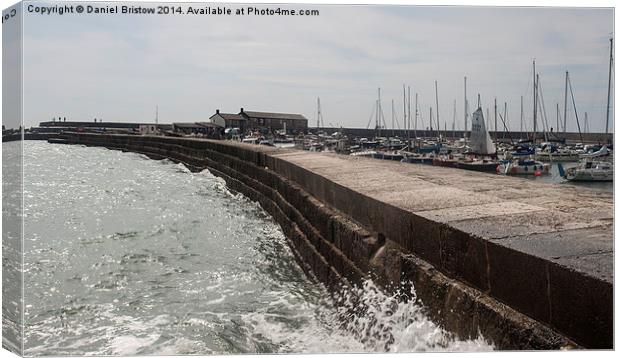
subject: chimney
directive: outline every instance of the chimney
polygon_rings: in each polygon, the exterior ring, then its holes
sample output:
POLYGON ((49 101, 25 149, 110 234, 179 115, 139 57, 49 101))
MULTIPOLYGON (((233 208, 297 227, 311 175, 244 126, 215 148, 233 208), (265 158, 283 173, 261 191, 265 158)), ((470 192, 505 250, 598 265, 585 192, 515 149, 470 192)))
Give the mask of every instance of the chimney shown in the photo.
POLYGON ((245 112, 244 111, 243 107, 239 108, 241 109, 241 113, 245 112))
POLYGON ((219 114, 220 112, 220 110, 218 109, 216 109, 216 114, 219 114))

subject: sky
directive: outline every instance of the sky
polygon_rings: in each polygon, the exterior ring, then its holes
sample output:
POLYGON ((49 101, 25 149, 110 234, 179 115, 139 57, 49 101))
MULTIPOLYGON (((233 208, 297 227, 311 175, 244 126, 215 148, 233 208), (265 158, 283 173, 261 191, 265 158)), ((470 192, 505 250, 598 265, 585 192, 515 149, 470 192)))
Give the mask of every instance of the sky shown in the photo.
MULTIPOLYGON (((588 113, 589 131, 600 132, 605 130, 609 57, 609 39, 613 30, 613 9, 428 6, 252 5, 259 8, 318 9, 319 16, 250 16, 82 14, 42 15, 25 10, 23 33, 24 122, 27 127, 60 116, 68 120, 142 122, 153 122, 157 105, 160 123, 206 121, 218 108, 223 112, 238 113, 240 109, 304 114, 312 126, 316 126, 317 100, 319 96, 325 125, 363 128, 374 125, 373 110, 380 86, 382 108, 388 127, 392 126, 392 99, 396 117, 402 128, 403 108, 403 84, 411 87, 412 114, 417 92, 420 111, 417 128, 428 128, 430 106, 436 114, 435 80, 438 84, 439 120, 441 128, 464 127, 463 80, 466 75, 470 113, 475 110, 479 93, 485 115, 488 108, 492 118, 495 97, 502 115, 506 101, 508 128, 520 130, 520 96, 524 97, 524 129, 532 128, 532 62, 535 58, 549 127, 556 127, 556 103, 563 116, 565 71, 569 71, 577 111, 583 131, 584 112, 588 113)), ((569 92, 568 131, 577 131, 577 126, 569 92)), ((191 5, 195 8, 205 8, 206 4, 181 4, 184 11, 191 5)), ((64 5, 60 2, 36 2, 38 6, 64 5)), ((98 2, 99 7, 123 4, 98 2)), ((228 7, 234 10, 248 6, 235 4, 228 7)), ((147 6, 143 3, 126 3, 131 6, 147 6)))

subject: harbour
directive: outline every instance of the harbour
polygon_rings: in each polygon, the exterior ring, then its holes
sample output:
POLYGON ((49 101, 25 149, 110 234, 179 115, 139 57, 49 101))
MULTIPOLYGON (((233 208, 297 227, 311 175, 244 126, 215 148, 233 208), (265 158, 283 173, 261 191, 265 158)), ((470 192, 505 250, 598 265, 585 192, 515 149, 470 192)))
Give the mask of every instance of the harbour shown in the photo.
POLYGON ((529 7, 285 4, 281 8, 237 7, 193 3, 141 4, 102 2, 97 4, 38 6, 18 3, 5 11, 4 39, 2 165, 3 169, 3 349, 24 356, 101 356, 535 351, 613 350, 615 346, 615 207, 614 8, 595 7, 529 7))

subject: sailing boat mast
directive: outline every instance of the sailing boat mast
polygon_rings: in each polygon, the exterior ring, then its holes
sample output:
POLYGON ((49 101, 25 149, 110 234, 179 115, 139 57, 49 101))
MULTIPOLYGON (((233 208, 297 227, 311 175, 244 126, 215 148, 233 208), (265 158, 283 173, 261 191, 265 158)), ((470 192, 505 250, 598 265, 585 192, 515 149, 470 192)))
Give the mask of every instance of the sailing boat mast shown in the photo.
MULTIPOLYGON (((560 121, 559 123, 560 116, 559 103, 556 103, 556 133, 559 133, 560 131, 560 121)), ((564 132, 565 134, 565 131, 564 132)))
POLYGON ((565 92, 564 111, 564 126, 563 131, 564 135, 566 134, 567 124, 567 104, 568 84, 568 71, 566 71, 565 78, 565 92))
POLYGON ((317 130, 323 125, 324 127, 324 123, 321 109, 320 100, 320 99, 321 98, 317 97, 317 130))
POLYGON ((579 134, 581 143, 582 142, 583 142, 582 134, 579 121, 576 107, 573 90, 572 89, 572 84, 569 78, 569 88, 571 93, 571 97, 574 110, 575 117, 576 119, 577 127, 579 134))
POLYGON ((392 105, 391 111, 392 123, 392 136, 394 136, 395 132, 395 125, 394 108, 394 101, 393 98, 391 103, 392 105))
POLYGON ((610 103, 611 81, 611 76, 613 60, 613 38, 610 38, 610 55, 609 68, 608 89, 607 107, 606 120, 606 129, 605 133, 608 134, 609 132, 609 125, 610 103))
POLYGON ((468 125, 468 112, 467 93, 467 78, 468 77, 464 76, 464 128, 463 137, 466 138, 466 136, 468 125))
POLYGON ((411 120, 411 100, 410 91, 410 87, 409 85, 407 89, 408 91, 407 100, 408 116, 407 114, 408 123, 408 127, 407 136, 410 141, 411 120))
POLYGON ((418 108, 418 93, 416 93, 415 96, 415 105, 414 112, 415 110, 414 128, 414 136, 416 139, 417 141, 417 132, 418 108))
POLYGON ((456 100, 455 98, 454 103, 453 117, 452 130, 452 138, 454 139, 456 138, 455 133, 456 115, 456 100))
POLYGON ((377 107, 376 118, 376 126, 377 136, 380 136, 381 132, 381 116, 382 112, 381 103, 381 91, 379 86, 378 91, 377 107))
POLYGON ((534 92, 533 99, 533 139, 535 143, 536 138, 537 126, 537 122, 536 118, 537 114, 537 78, 536 73, 535 60, 533 60, 533 79, 534 83, 533 94, 534 92))
POLYGON ((523 138, 523 96, 521 96, 520 99, 520 129, 521 135, 520 133, 520 138, 523 138))
POLYGON ((430 111, 429 116, 430 128, 431 134, 432 132, 433 119, 432 112, 432 107, 433 106, 429 107, 429 113, 430 111))
POLYGON ((403 125, 405 130, 408 131, 408 119, 406 111, 406 99, 405 84, 403 84, 403 125))
POLYGON ((495 97, 494 102, 494 138, 497 143, 498 138, 497 121, 497 100, 495 97))
POLYGON ((502 121, 504 124, 504 129, 502 138, 505 138, 508 130, 507 125, 508 121, 507 116, 507 102, 505 102, 504 105, 504 115, 502 119, 502 121))
POLYGON ((438 138, 441 138, 440 129, 439 113, 438 102, 438 90, 437 81, 435 81, 436 102, 436 110, 437 124, 438 134, 438 138))

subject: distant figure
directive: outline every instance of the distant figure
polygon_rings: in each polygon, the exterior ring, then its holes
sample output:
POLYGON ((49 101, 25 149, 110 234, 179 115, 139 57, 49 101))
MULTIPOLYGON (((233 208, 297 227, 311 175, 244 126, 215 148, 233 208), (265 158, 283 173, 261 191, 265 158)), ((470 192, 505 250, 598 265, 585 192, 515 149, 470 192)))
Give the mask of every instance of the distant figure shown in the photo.
POLYGON ((95 124, 97 121, 97 119, 95 117, 94 120, 95 124))
POLYGON ((66 117, 63 117, 63 121, 66 122, 66 117))

